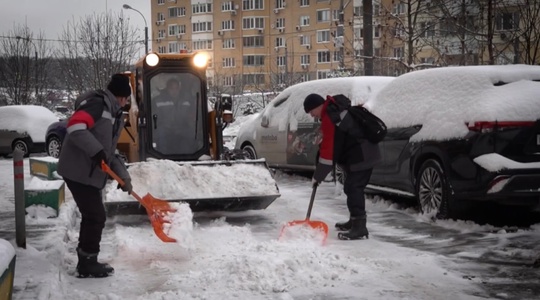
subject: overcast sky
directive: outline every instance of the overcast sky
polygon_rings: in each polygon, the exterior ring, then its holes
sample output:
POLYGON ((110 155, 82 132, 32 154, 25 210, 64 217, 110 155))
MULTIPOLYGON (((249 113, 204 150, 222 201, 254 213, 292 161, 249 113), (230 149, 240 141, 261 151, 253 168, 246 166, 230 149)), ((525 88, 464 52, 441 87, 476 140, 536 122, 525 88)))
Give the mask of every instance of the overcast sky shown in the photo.
MULTIPOLYGON (((129 18, 130 22, 135 28, 140 29, 141 36, 141 40, 144 39, 144 27, 145 25, 143 17, 135 11, 122 9, 123 4, 127 4, 140 11, 145 17, 149 27, 149 35, 151 35, 151 19, 150 10, 151 0, 15 0, 0 0, 0 35, 5 38, 15 25, 22 25, 27 24, 31 32, 36 35, 41 31, 43 31, 47 39, 58 39, 68 21, 73 20, 77 21, 82 17, 96 13, 101 13, 108 10, 118 14, 123 10, 126 17, 129 18)), ((142 43, 141 48, 144 52, 144 46, 142 43)))

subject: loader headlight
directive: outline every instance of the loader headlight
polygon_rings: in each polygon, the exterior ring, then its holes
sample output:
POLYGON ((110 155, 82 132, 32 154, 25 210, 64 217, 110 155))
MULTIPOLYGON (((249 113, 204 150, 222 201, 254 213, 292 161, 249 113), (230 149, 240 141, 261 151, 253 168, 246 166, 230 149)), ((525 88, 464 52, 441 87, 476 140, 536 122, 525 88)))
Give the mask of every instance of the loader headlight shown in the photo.
POLYGON ((145 59, 147 65, 152 67, 157 65, 159 62, 159 56, 155 53, 151 53, 147 55, 145 59))
POLYGON ((204 53, 199 53, 195 55, 193 59, 193 62, 195 66, 201 68, 206 66, 208 62, 208 55, 204 53))

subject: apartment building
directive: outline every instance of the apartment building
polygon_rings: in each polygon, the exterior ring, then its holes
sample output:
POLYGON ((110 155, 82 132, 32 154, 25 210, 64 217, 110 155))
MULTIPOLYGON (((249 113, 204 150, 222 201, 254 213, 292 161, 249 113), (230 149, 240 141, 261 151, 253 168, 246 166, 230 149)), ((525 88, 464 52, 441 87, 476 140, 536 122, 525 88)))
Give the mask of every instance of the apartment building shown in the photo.
POLYGON ((154 38, 151 48, 160 53, 177 52, 185 49, 189 51, 204 51, 208 53, 212 61, 208 69, 209 85, 222 92, 237 93, 246 90, 276 90, 298 82, 330 77, 337 70, 354 69, 353 24, 353 4, 345 5, 351 1, 307 0, 243 0, 229 1, 207 0, 152 0, 152 34, 154 38), (343 38, 339 38, 340 14, 343 10, 343 38), (339 49, 343 46, 344 51, 341 57, 339 49))
MULTIPOLYGON (((540 1, 502 0, 373 0, 373 19, 374 75, 396 75, 420 68, 439 66, 519 63, 538 64, 540 60, 539 48, 540 30, 540 1)), ((361 0, 354 0, 354 47, 361 57, 363 42, 363 9, 361 0)), ((363 59, 358 59, 355 64, 355 69, 362 70, 363 59)))

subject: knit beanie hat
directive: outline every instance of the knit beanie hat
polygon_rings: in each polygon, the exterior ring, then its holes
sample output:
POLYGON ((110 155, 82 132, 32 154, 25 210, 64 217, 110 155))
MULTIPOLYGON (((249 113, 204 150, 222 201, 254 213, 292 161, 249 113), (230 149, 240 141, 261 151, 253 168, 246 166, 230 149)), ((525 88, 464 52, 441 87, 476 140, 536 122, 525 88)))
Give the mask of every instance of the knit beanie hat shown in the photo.
POLYGON ((129 97, 131 94, 131 88, 129 82, 129 78, 126 76, 122 74, 114 74, 111 78, 111 79, 107 87, 108 90, 114 95, 118 97, 129 97))
POLYGON ((317 94, 309 94, 305 99, 303 104, 305 112, 308 113, 312 110, 323 104, 325 101, 323 97, 317 94))

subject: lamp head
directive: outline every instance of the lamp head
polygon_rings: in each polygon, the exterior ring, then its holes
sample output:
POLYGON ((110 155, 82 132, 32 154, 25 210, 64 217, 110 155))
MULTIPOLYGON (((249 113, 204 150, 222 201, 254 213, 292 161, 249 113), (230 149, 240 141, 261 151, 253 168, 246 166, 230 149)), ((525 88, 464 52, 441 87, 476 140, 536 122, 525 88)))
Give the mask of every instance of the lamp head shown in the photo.
POLYGON ((132 7, 131 6, 127 4, 123 4, 123 8, 126 9, 132 9, 132 7))

